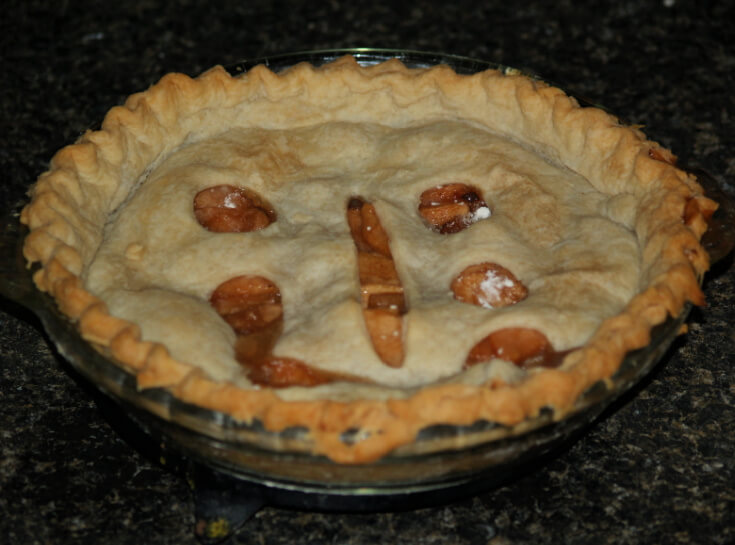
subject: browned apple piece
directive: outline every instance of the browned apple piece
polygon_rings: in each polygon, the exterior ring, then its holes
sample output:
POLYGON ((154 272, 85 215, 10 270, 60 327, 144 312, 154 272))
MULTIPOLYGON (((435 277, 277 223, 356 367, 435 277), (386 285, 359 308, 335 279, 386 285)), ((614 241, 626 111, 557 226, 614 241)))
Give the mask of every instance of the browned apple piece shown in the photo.
POLYGON ((361 285, 364 289, 368 288, 375 292, 375 288, 369 287, 375 285, 381 285, 400 286, 400 281, 392 258, 378 254, 358 251, 358 272, 361 285))
POLYGON ((441 230, 442 226, 448 225, 453 222, 456 222, 457 218, 462 218, 467 217, 470 213, 470 207, 464 203, 448 203, 431 206, 420 209, 421 216, 433 226, 441 230))
POLYGON ((297 359, 287 358, 270 357, 258 361, 249 366, 249 378, 255 384, 277 388, 296 386, 311 387, 339 380, 350 380, 350 378, 314 368, 297 359))
POLYGON ((357 252, 358 273, 363 316, 374 350, 383 363, 392 367, 401 367, 404 358, 403 343, 403 315, 407 311, 403 288, 397 273, 390 249, 388 237, 380 222, 373 205, 358 197, 353 197, 347 204, 347 220, 357 252))
POLYGON ((451 282, 451 290, 458 301, 490 308, 498 308, 512 305, 526 298, 528 294, 528 290, 515 276, 510 270, 496 263, 486 262, 467 267, 451 282))
POLYGON ((235 356, 239 363, 250 370, 260 362, 270 357, 273 349, 282 332, 283 321, 279 320, 271 325, 250 333, 238 335, 235 344, 235 356))
POLYGON ((367 205, 361 198, 352 198, 348 204, 348 221, 354 241, 359 251, 375 253, 391 259, 391 253, 389 243, 389 239, 381 224, 376 211, 373 205, 367 205))
POLYGON ((670 151, 664 148, 657 147, 653 147, 648 149, 648 154, 652 159, 660 161, 667 163, 671 165, 675 165, 677 161, 677 157, 670 151))
POLYGON ((489 216, 490 210, 478 189, 463 183, 451 183, 430 188, 421 194, 418 209, 419 213, 433 229, 443 234, 450 234, 460 232, 478 220, 489 216))
POLYGON ((420 198, 420 202, 421 206, 431 206, 439 203, 460 202, 470 202, 478 200, 482 200, 479 195, 479 192, 474 188, 466 184, 460 183, 450 183, 433 187, 424 191, 420 198))
POLYGON ((229 280, 219 285, 210 297, 210 302, 214 308, 234 330, 237 335, 235 346, 235 356, 239 363, 248 370, 248 377, 256 384, 278 388, 293 386, 312 386, 335 380, 359 380, 352 377, 343 377, 313 368, 301 361, 290 358, 277 358, 272 355, 272 351, 283 330, 283 311, 280 291, 274 283, 264 277, 243 275, 229 280))
POLYGON ((522 368, 545 367, 556 367, 560 365, 565 357, 571 350, 561 351, 556 351, 544 334, 533 328, 512 327, 498 330, 490 334, 474 346, 468 354, 464 367, 467 367, 497 358, 509 361, 522 368))
POLYGON ((281 296, 278 287, 272 282, 262 277, 256 276, 239 276, 220 284, 214 291, 210 297, 210 302, 215 309, 239 335, 245 335, 264 328, 282 318, 281 296))
POLYGON ((392 309, 403 315, 407 311, 402 287, 398 286, 374 284, 361 289, 363 308, 379 308, 392 309))
POLYGON ((201 191, 194 197, 194 213, 197 220, 203 227, 214 232, 250 232, 259 230, 266 227, 276 220, 276 214, 272 206, 254 192, 247 189, 228 185, 217 185, 201 191))
POLYGON ((278 287, 270 280, 257 276, 239 276, 220 284, 210 296, 210 302, 214 308, 234 330, 237 335, 235 350, 238 361, 244 365, 268 356, 281 333, 283 324, 281 297, 278 287))
POLYGON ((364 320, 374 348, 379 357, 386 365, 396 368, 401 366, 404 358, 403 343, 403 318, 400 311, 383 308, 364 308, 363 313, 364 320))

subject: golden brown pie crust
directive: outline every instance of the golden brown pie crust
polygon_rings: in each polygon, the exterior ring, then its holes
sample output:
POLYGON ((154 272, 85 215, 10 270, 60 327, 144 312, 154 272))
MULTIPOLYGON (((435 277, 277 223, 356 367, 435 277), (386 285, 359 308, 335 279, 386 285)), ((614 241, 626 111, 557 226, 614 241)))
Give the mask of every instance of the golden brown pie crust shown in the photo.
MULTIPOLYGON (((257 419, 271 432, 297 425, 309 429, 317 452, 343 464, 376 460, 396 447, 411 442, 422 428, 436 424, 469 425, 481 419, 513 426, 549 407, 562 416, 591 384, 614 375, 626 352, 648 344, 652 327, 681 312, 685 303, 704 304, 699 281, 710 263, 699 241, 717 204, 705 197, 695 178, 672 165, 672 155, 634 128, 621 126, 615 118, 598 109, 583 108, 558 89, 519 75, 508 75, 492 70, 470 76, 458 75, 446 66, 412 71, 395 59, 372 67, 361 67, 349 55, 319 69, 303 63, 278 75, 261 66, 235 78, 218 66, 194 79, 174 73, 108 112, 100 131, 89 132, 54 155, 50 168, 31 189, 32 201, 22 210, 21 221, 31 229, 23 247, 27 261, 41 264, 33 276, 37 287, 53 296, 62 312, 77 324, 83 338, 134 375, 140 388, 165 387, 180 399, 249 422, 257 419), (641 248, 640 290, 620 313, 604 320, 584 346, 570 353, 560 368, 538 370, 511 384, 496 378, 484 384, 442 383, 420 387, 407 396, 345 401, 314 399, 287 401, 273 389, 245 387, 224 380, 216 381, 196 365, 174 359, 165 345, 143 339, 139 325, 109 314, 106 302, 89 291, 82 278, 100 246, 109 217, 127 200, 148 171, 199 131, 220 111, 235 112, 233 124, 245 118, 254 126, 301 126, 323 120, 323 112, 342 104, 350 121, 384 120, 387 107, 397 126, 426 111, 421 103, 430 103, 429 113, 460 119, 507 135, 584 177, 601 179, 599 191, 637 194, 635 206, 626 208, 641 248), (270 106, 248 119, 248 105, 260 100, 270 106), (343 442, 343 432, 360 429, 359 441, 343 442), (293 106, 287 111, 279 110, 278 103, 285 100, 293 106)), ((125 250, 132 260, 145 249, 132 245, 125 250)))

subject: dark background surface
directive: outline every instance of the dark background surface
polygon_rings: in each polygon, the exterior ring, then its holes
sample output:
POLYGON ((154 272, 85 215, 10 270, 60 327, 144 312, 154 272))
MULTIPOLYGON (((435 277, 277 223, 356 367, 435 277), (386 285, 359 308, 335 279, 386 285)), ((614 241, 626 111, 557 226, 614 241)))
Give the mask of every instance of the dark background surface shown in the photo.
MULTIPOLYGON (((56 150, 99 121, 108 108, 173 70, 196 74, 212 65, 270 54, 309 49, 364 46, 418 49, 467 55, 531 70, 605 106, 676 152, 683 163, 708 169, 732 197, 735 177, 735 37, 733 3, 681 1, 557 2, 414 3, 376 0, 367 4, 338 2, 168 2, 14 1, 4 5, 0 28, 0 200, 4 214, 21 198, 56 150)), ((732 365, 735 353, 735 274, 731 258, 717 265, 704 283, 709 306, 691 314, 689 334, 677 340, 654 372, 570 447, 509 484, 457 502, 415 510, 361 514, 323 513, 267 507, 256 513, 235 538, 234 543, 397 543, 414 544, 691 543, 722 544, 735 542, 735 372, 732 365)), ((154 444, 140 441, 135 432, 119 422, 112 405, 85 383, 53 349, 33 316, 11 301, 0 298, 0 543, 195 543, 192 493, 183 475, 162 462, 154 444)))

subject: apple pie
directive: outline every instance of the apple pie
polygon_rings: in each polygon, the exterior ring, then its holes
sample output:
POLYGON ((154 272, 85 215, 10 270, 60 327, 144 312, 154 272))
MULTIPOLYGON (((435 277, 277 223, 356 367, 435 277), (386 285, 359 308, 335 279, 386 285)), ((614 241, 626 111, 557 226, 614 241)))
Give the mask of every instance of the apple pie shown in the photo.
POLYGON ((562 415, 588 387, 614 375, 626 353, 649 343, 652 327, 681 312, 686 303, 703 304, 700 280, 709 262, 699 240, 715 207, 692 176, 677 168, 673 154, 600 109, 583 107, 561 90, 535 79, 495 69, 463 76, 446 66, 410 69, 396 59, 367 67, 348 56, 318 67, 303 62, 276 74, 262 65, 236 76, 218 66, 195 78, 175 73, 109 111, 101 126, 58 152, 34 186, 20 220, 30 228, 23 249, 39 289, 50 293, 87 342, 136 377, 139 388, 163 387, 184 401, 277 431, 295 426, 308 429, 317 452, 343 464, 369 462, 414 439, 420 430, 436 424, 468 425, 481 420, 512 426, 548 408, 562 415))

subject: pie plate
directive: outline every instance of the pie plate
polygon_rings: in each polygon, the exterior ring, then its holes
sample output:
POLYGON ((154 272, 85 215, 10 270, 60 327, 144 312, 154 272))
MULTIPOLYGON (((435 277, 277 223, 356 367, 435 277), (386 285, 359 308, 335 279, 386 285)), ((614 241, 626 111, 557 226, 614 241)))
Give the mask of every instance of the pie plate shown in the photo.
MULTIPOLYGON (((378 460, 367 463, 341 464, 314 453, 314 444, 306 429, 294 426, 279 432, 269 431, 257 420, 245 424, 226 414, 183 402, 164 388, 139 389, 135 376, 96 350, 81 337, 75 325, 59 311, 53 298, 36 289, 21 249, 27 230, 18 223, 18 207, 3 221, 3 235, 0 241, 0 293, 35 312, 59 353, 83 376, 122 407, 145 431, 178 452, 204 466, 266 489, 292 491, 302 494, 327 494, 351 500, 401 497, 452 490, 474 490, 476 485, 491 486, 504 480, 578 436, 619 397, 640 381, 658 362, 684 325, 690 306, 654 329, 648 346, 628 353, 618 371, 608 380, 596 382, 581 395, 571 409, 561 412, 548 409, 511 427, 482 420, 467 426, 439 425, 423 428, 413 442, 400 446, 378 460)), ((316 65, 327 63, 349 52, 361 65, 372 65, 395 57, 411 68, 447 64, 460 73, 471 73, 491 68, 507 73, 518 73, 515 69, 463 57, 399 50, 354 49, 305 52, 244 61, 228 68, 235 75, 261 63, 275 72, 303 61, 316 65)), ((720 204, 702 243, 714 261, 723 258, 732 248, 732 208, 726 196, 717 192, 716 183, 704 173, 697 173, 698 180, 720 204)), ((346 430, 341 439, 347 443, 354 440, 359 430, 346 430)))

